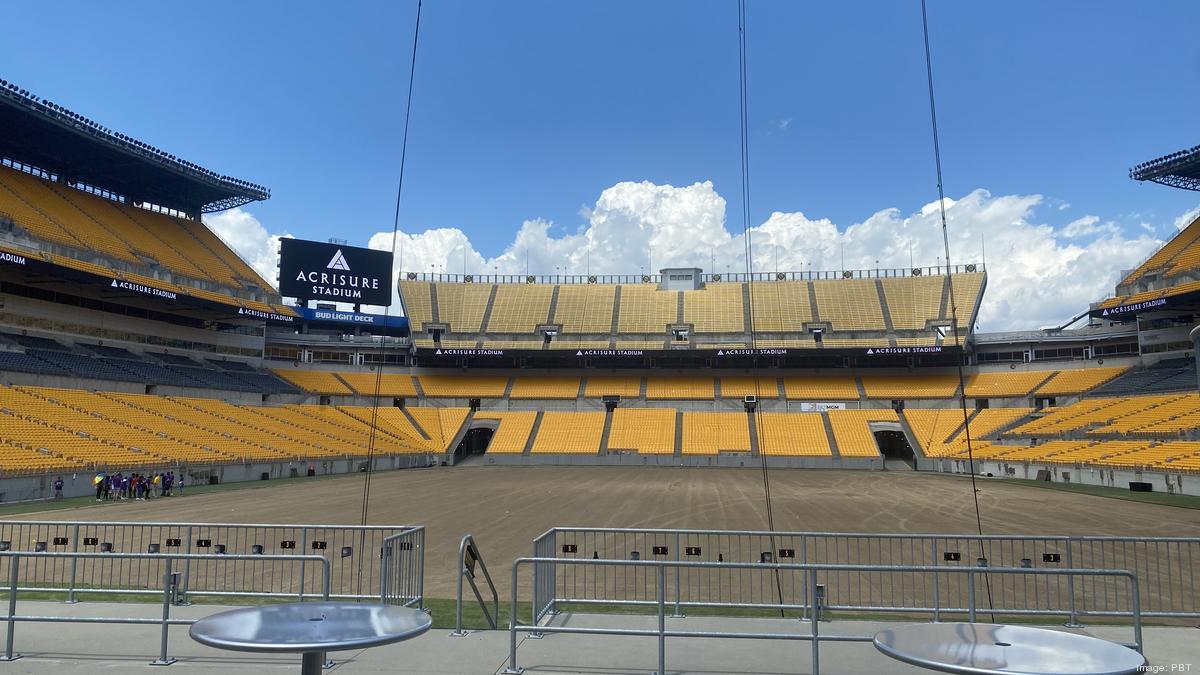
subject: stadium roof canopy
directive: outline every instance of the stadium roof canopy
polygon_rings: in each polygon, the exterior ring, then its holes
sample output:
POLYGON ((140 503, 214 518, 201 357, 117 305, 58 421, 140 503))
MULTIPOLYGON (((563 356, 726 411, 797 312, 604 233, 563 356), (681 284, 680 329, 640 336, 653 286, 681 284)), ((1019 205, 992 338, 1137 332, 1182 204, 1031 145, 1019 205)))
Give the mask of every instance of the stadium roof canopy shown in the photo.
POLYGON ((190 214, 213 212, 269 198, 271 193, 265 187, 214 172, 112 130, 54 103, 37 97, 11 83, 0 81, 0 157, 56 174, 72 183, 80 183, 124 197, 130 202, 146 202, 190 214))
POLYGON ((1140 181, 1150 181, 1178 188, 1200 191, 1200 144, 1191 148, 1166 155, 1137 165, 1130 169, 1130 178, 1140 181))

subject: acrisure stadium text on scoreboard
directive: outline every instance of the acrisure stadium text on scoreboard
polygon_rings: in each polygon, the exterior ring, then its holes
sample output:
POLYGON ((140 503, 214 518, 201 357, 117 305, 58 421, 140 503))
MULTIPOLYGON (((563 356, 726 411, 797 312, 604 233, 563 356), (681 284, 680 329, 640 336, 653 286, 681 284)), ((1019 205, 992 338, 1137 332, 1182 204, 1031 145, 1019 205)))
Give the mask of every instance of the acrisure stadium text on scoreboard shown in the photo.
POLYGON ((281 295, 301 299, 324 300, 383 306, 392 304, 392 254, 388 252, 364 248, 286 238, 280 240, 279 289, 281 295))

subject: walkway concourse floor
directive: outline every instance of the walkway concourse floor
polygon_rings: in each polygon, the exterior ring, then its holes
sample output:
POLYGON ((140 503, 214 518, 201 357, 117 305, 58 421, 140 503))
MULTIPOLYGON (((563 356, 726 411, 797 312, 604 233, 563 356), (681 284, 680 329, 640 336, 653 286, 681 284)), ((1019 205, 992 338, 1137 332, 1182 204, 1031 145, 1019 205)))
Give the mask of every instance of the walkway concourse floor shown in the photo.
MULTIPOLYGON (((203 647, 189 638, 185 627, 171 627, 168 654, 179 660, 169 668, 155 669, 147 665, 158 653, 160 631, 157 626, 18 623, 14 643, 22 659, 0 665, 0 674, 81 672, 244 673, 248 671, 290 674, 299 670, 299 657, 249 655, 203 647)), ((490 675, 501 673, 507 664, 509 635, 506 631, 480 631, 463 638, 450 637, 447 630, 435 629, 412 641, 368 650, 331 654, 336 663, 331 673, 471 674, 490 675)), ((589 675, 648 674, 656 670, 656 638, 558 634, 535 640, 519 636, 518 664, 532 675, 585 674, 589 675)), ((807 641, 671 638, 667 639, 667 675, 765 674, 811 674, 811 653, 807 641)), ((1145 629, 1146 654, 1159 673, 1200 672, 1200 631, 1195 627, 1150 627, 1145 629)), ((857 675, 865 673, 927 673, 881 656, 869 643, 821 643, 821 672, 830 675, 857 675)), ((162 607, 150 604, 81 603, 76 605, 47 602, 22 601, 18 607, 19 615, 53 615, 158 617, 162 607)), ((690 618, 669 620, 668 628, 691 630, 751 630, 808 633, 809 625, 794 620, 690 618)), ((566 614, 556 617, 556 624, 577 626, 654 628, 654 617, 566 614)), ((831 621, 820 624, 822 635, 870 635, 889 624, 883 622, 831 621)), ((1116 626, 1089 626, 1081 632, 1108 639, 1131 641, 1131 630, 1116 626)), ((173 618, 196 618, 230 608, 206 606, 172 608, 173 618)))

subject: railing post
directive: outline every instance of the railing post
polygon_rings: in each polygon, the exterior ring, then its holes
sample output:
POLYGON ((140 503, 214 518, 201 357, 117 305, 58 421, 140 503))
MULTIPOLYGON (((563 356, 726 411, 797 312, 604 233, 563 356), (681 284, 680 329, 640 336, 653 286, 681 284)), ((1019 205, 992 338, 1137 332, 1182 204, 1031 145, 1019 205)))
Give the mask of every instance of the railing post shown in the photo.
POLYGON ((810 628, 811 639, 812 675, 820 675, 819 642, 819 620, 817 602, 817 575, 816 570, 809 569, 809 577, 808 592, 809 596, 810 628))
MULTIPOLYGON (((182 590, 177 599, 177 603, 181 605, 189 605, 190 576, 191 558, 185 558, 181 584, 182 590)), ((189 525, 186 530, 185 554, 191 554, 193 543, 193 528, 189 525)))
POLYGON ((972 623, 976 622, 976 603, 975 580, 975 568, 968 568, 967 574, 968 578, 968 621, 972 623))
MULTIPOLYGON (((657 566, 656 584, 657 588, 658 645, 658 669, 655 675, 666 675, 665 662, 665 566, 661 564, 657 566)), ((678 564, 676 568, 678 571, 678 564)))
POLYGON ((384 542, 381 546, 380 551, 380 600, 381 604, 388 604, 388 582, 387 577, 390 570, 389 561, 389 547, 385 538, 384 542))
MULTIPOLYGON (((934 607, 932 623, 940 623, 940 588, 939 581, 940 575, 936 570, 933 574, 933 603, 934 607)), ((935 539, 931 541, 931 551, 930 566, 937 566, 937 541, 935 539)))
POLYGON ((467 547, 471 545, 471 540, 470 535, 465 535, 460 543, 460 547, 457 562, 456 599, 456 617, 455 630, 449 635, 452 637, 463 637, 467 635, 462 626, 463 579, 467 572, 465 561, 465 554, 467 547))
POLYGON ((163 559, 163 593, 160 644, 160 652, 158 658, 150 663, 150 665, 161 666, 168 666, 174 663, 176 659, 167 657, 170 609, 173 592, 172 558, 168 557, 163 559))
MULTIPOLYGON (((1068 626, 1076 627, 1080 625, 1077 619, 1077 612, 1074 588, 1074 575, 1067 575, 1067 584, 1069 615, 1068 626)), ((1074 569, 1073 558, 1074 538, 1067 538, 1066 543, 1066 567, 1069 569, 1074 569)))
POLYGON ((13 654, 13 647, 15 632, 15 618, 16 613, 19 560, 19 555, 8 555, 10 561, 8 618, 5 653, 0 660, 7 661, 13 661, 22 657, 18 654, 13 654))
MULTIPOLYGON (((675 597, 673 617, 678 618, 682 618, 680 592, 681 586, 680 581, 681 567, 676 564, 674 578, 674 599, 675 597)), ((680 534, 676 531, 674 539, 674 558, 677 563, 680 559, 680 534)))
MULTIPOLYGON (((511 575, 511 598, 509 623, 510 643, 509 665, 504 671, 505 675, 520 675, 524 669, 517 666, 517 648, 516 627, 518 611, 517 601, 518 571, 520 560, 516 560, 513 565, 511 575)), ((533 613, 536 618, 536 608, 532 608, 533 613)))
MULTIPOLYGON (((807 547, 808 535, 800 536, 800 560, 801 564, 808 565, 807 552, 807 547)), ((812 572, 806 568, 803 573, 802 590, 803 595, 808 596, 809 592, 809 578, 812 572)), ((810 618, 808 615, 809 610, 808 601, 808 597, 801 598, 802 610, 802 614, 799 620, 803 621, 810 618)))
MULTIPOLYGON (((302 559, 300 562, 299 587, 298 601, 303 602, 304 598, 306 575, 306 560, 302 559)), ((308 528, 302 530, 301 545, 301 555, 305 555, 308 550, 308 544, 307 540, 308 534, 308 528)))
MULTIPOLYGON (((77 571, 78 557, 72 557, 70 567, 70 577, 68 583, 68 595, 66 603, 70 604, 74 604, 78 602, 75 596, 75 587, 77 576, 77 571)), ((79 550, 79 524, 75 524, 72 529, 72 552, 77 553, 79 550)))

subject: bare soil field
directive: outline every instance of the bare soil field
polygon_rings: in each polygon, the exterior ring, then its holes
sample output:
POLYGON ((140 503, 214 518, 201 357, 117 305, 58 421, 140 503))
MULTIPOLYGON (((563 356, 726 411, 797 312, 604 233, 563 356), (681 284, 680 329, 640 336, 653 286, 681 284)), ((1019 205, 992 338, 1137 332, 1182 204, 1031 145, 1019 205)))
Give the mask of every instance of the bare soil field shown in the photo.
MULTIPOLYGON (((725 529, 767 529, 762 473, 756 469, 610 467, 463 467, 376 473, 371 482, 369 524, 419 524, 427 527, 425 594, 430 597, 453 597, 458 543, 464 533, 473 534, 502 591, 507 588, 512 559, 531 554, 531 541, 554 526, 725 529)), ((771 470, 770 481, 776 530, 843 532, 969 534, 975 532, 975 517, 968 478, 926 473, 813 470, 771 470)), ((358 524, 361 515, 363 478, 358 475, 254 489, 236 490, 134 503, 107 504, 12 517, 24 520, 53 520, 259 523, 358 524)), ((1200 511, 1029 487, 994 479, 980 479, 979 496, 985 534, 1065 535, 1200 536, 1200 511)))

